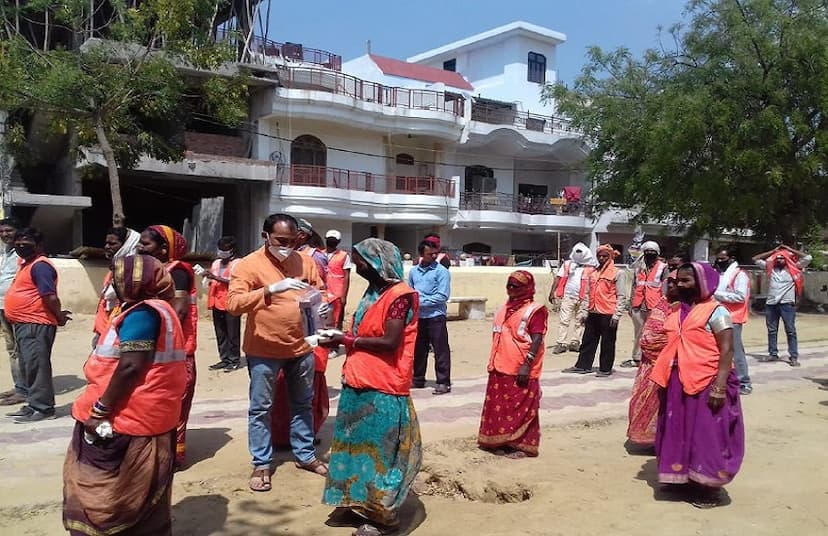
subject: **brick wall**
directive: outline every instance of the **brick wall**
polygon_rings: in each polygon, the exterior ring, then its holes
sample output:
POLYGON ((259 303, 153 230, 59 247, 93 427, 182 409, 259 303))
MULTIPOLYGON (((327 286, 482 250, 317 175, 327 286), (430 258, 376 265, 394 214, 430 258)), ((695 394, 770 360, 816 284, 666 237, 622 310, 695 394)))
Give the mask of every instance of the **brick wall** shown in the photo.
POLYGON ((232 136, 186 131, 185 134, 185 143, 187 150, 196 153, 236 157, 248 157, 245 144, 242 138, 232 136))

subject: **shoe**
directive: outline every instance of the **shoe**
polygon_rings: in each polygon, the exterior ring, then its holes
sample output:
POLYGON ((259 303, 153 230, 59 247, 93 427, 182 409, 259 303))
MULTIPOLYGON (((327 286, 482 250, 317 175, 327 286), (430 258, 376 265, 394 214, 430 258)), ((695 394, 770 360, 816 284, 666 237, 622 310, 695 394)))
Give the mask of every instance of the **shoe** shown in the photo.
POLYGON ((23 417, 32 414, 35 410, 28 405, 24 405, 16 411, 14 412, 7 413, 6 416, 11 417, 23 417))
POLYGON ((636 368, 640 366, 640 361, 632 360, 634 359, 630 359, 625 361, 620 364, 620 367, 627 368, 636 368))
POLYGON ((568 345, 568 350, 571 352, 579 352, 580 348, 580 343, 576 342, 573 342, 568 345))
POLYGON ((791 357, 789 361, 789 365, 792 367, 800 367, 800 363, 798 359, 799 358, 795 358, 791 357))
POLYGON ((221 361, 207 367, 211 370, 221 370, 227 368, 228 364, 228 363, 221 361))
POLYGON ((451 388, 450 385, 441 384, 437 384, 435 388, 432 393, 434 395, 440 395, 447 394, 451 392, 451 388))
POLYGON ((411 389, 423 389, 426 387, 425 382, 420 383, 418 382, 412 382, 411 387, 411 389))
POLYGON ((37 411, 33 411, 28 415, 17 417, 14 419, 14 423, 21 424, 39 422, 39 421, 56 419, 55 411, 53 410, 48 413, 37 411))
POLYGON ((779 357, 776 355, 770 355, 766 356, 761 356, 757 358, 757 361, 764 363, 779 361, 779 357))
POLYGON ((740 386, 739 393, 740 391, 740 395, 746 396, 751 394, 753 390, 752 386, 748 385, 742 385, 744 386, 740 386))
POLYGON ((555 344, 555 345, 552 350, 552 354, 558 354, 565 353, 567 350, 567 346, 563 344, 555 344))
POLYGON ((592 372, 592 370, 583 369, 576 367, 573 366, 562 370, 561 372, 563 373, 584 374, 588 374, 592 372))
POLYGON ((241 364, 239 363, 231 363, 233 364, 229 364, 224 368, 224 372, 227 373, 235 371, 241 368, 241 364))
POLYGON ((26 402, 26 397, 15 393, 10 396, 4 398, 0 398, 0 406, 4 406, 17 405, 26 402))
POLYGON ((612 370, 608 371, 600 371, 600 370, 595 373, 596 377, 610 377, 613 373, 613 371, 612 370))

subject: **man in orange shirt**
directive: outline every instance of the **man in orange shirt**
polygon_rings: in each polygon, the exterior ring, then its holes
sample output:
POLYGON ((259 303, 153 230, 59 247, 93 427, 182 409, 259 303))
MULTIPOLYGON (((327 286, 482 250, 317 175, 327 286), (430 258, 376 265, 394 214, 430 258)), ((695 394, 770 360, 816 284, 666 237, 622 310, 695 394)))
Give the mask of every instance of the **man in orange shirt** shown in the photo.
POLYGON ((227 298, 227 312, 236 315, 248 314, 243 342, 250 378, 248 425, 248 441, 254 469, 248 486, 255 491, 270 491, 273 454, 271 428, 271 411, 273 404, 275 378, 280 370, 284 370, 291 408, 290 440, 297 467, 322 475, 327 475, 327 466, 317 458, 314 447, 312 404, 315 367, 313 354, 306 341, 303 314, 298 303, 303 293, 313 287, 319 289, 324 287, 314 259, 296 252, 298 222, 291 216, 284 214, 272 214, 264 221, 262 236, 265 245, 239 261, 234 269, 227 298))
POLYGON ((55 418, 55 398, 51 362, 51 353, 58 325, 63 327, 70 318, 70 312, 62 310, 57 294, 58 275, 52 263, 43 254, 43 235, 35 228, 26 228, 17 232, 15 239, 15 248, 22 262, 18 272, 5 297, 5 314, 13 326, 15 338, 17 342, 22 375, 26 390, 27 404, 15 412, 7 414, 20 423, 30 423, 55 418))

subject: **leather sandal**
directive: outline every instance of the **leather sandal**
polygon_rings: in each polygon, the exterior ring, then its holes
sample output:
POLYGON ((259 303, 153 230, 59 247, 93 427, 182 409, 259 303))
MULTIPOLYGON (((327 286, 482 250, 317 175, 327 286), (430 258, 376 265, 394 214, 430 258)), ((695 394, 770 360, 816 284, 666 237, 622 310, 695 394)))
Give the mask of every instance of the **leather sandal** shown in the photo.
POLYGON ((302 469, 321 476, 328 476, 328 466, 323 462, 318 459, 315 459, 307 464, 303 464, 298 461, 294 462, 295 467, 302 469))
POLYGON ((271 475, 269 468, 256 468, 252 473, 249 482, 249 486, 252 491, 261 492, 266 492, 272 490, 271 475))

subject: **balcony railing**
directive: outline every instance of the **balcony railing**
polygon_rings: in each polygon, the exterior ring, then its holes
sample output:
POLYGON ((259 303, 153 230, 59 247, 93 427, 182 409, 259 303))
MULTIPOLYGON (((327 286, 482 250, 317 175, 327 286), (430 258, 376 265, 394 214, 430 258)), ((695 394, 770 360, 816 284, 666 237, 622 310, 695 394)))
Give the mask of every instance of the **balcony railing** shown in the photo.
MULTIPOLYGON (((263 64, 275 64, 284 62, 297 62, 315 64, 327 69, 341 71, 342 61, 341 56, 325 50, 310 48, 298 43, 281 43, 259 36, 253 36, 248 46, 248 52, 242 56, 245 62, 263 64)), ((244 38, 238 32, 228 32, 220 28, 217 32, 217 40, 229 40, 242 51, 244 38)))
POLYGON ((340 72, 311 68, 293 67, 280 70, 280 82, 284 87, 322 91, 348 96, 362 101, 376 103, 384 106, 423 110, 432 110, 446 112, 459 116, 464 114, 464 97, 458 94, 422 89, 391 87, 357 78, 340 72))
POLYGON ((388 176, 362 171, 358 171, 322 166, 300 165, 291 165, 290 169, 289 184, 299 186, 335 188, 345 190, 390 194, 424 195, 450 197, 454 195, 454 184, 451 180, 434 177, 396 176, 388 176))
POLYGON ((504 107, 494 107, 485 104, 473 103, 471 117, 472 121, 478 121, 490 124, 507 125, 523 130, 529 130, 548 133, 574 132, 569 120, 560 117, 539 115, 515 110, 504 107))
POLYGON ((543 197, 531 197, 519 195, 496 193, 460 192, 460 210, 486 210, 510 212, 538 215, 583 215, 585 207, 582 202, 573 202, 567 203, 562 199, 543 197))

